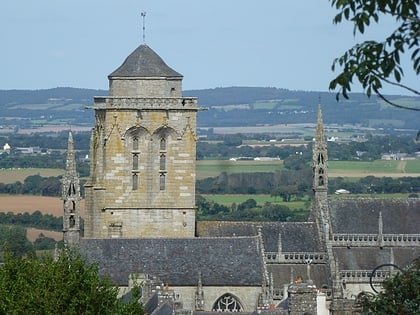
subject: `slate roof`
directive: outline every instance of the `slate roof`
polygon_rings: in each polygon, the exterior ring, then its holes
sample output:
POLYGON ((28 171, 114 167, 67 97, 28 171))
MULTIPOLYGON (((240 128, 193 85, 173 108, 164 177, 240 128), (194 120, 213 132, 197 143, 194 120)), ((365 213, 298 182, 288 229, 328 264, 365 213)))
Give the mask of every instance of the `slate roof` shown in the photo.
POLYGON ((258 233, 258 227, 261 227, 265 251, 270 252, 278 252, 279 234, 281 235, 282 249, 283 252, 311 252, 322 251, 322 247, 317 232, 314 222, 243 222, 221 221, 199 221, 197 224, 197 235, 200 237, 222 237, 245 236, 256 236, 258 233))
POLYGON ((404 267, 412 262, 415 258, 420 256, 420 247, 413 247, 385 248, 381 249, 378 247, 371 247, 367 248, 333 248, 334 256, 338 258, 339 270, 372 270, 379 265, 392 262, 400 267, 404 267))
POLYGON ((382 212, 383 228, 383 234, 420 234, 420 199, 415 198, 403 199, 358 198, 331 198, 329 201, 329 208, 333 233, 372 234, 377 234, 379 230, 379 212, 382 212))
POLYGON ((161 57, 148 46, 146 44, 142 44, 132 52, 125 60, 122 65, 109 75, 108 78, 117 77, 178 77, 182 78, 182 75, 171 68, 163 61, 161 57))
MULTIPOLYGON (((284 284, 290 284, 291 280, 293 281, 297 276, 302 276, 305 282, 307 279, 307 264, 269 264, 267 267, 269 273, 272 273, 275 288, 282 288, 284 284)), ((316 286, 320 288, 324 286, 331 286, 331 282, 329 270, 328 266, 324 264, 312 264, 310 267, 310 275, 311 279, 316 286)))
POLYGON ((204 286, 258 286, 262 284, 263 276, 263 262, 256 237, 239 237, 237 238, 191 238, 185 239, 181 238, 173 239, 82 239, 80 243, 81 253, 87 257, 89 261, 98 263, 100 274, 109 276, 112 282, 117 285, 127 285, 130 274, 138 272, 156 276, 162 281, 172 286, 197 286, 199 272, 204 286))

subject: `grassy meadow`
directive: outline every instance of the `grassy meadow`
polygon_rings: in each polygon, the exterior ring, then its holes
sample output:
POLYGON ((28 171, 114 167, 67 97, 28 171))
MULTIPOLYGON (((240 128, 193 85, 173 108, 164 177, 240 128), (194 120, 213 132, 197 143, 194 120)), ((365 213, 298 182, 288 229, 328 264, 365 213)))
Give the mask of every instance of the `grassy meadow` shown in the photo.
POLYGON ((201 160, 197 162, 197 179, 201 179, 209 177, 214 177, 218 175, 222 172, 230 173, 240 173, 263 172, 272 172, 284 169, 283 162, 279 160, 277 161, 241 161, 219 160, 201 160))

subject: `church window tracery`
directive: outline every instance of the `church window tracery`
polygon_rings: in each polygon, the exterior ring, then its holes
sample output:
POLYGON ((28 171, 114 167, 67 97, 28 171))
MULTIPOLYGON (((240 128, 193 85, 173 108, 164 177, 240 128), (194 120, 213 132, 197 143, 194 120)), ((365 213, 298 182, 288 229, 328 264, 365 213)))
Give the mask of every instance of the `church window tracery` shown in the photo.
POLYGON ((238 300, 232 295, 228 293, 226 293, 218 299, 215 303, 213 307, 214 311, 234 312, 238 312, 242 310, 242 307, 238 300))

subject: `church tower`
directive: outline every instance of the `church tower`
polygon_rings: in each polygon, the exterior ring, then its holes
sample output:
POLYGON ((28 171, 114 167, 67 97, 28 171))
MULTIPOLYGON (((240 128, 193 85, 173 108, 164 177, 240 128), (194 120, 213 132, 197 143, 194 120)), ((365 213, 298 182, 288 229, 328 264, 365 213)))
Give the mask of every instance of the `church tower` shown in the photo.
POLYGON ((64 244, 68 246, 76 246, 79 244, 80 234, 80 206, 79 204, 81 199, 80 194, 80 189, 79 176, 76 170, 75 154, 72 133, 71 130, 69 133, 67 154, 66 169, 62 181, 62 196, 64 212, 63 219, 63 230, 64 244))
POLYGON ((182 97, 182 75, 172 69, 146 44, 142 44, 126 58, 121 66, 109 75, 109 97, 95 97, 93 108, 95 112, 96 121, 91 140, 91 162, 90 177, 85 186, 86 196, 86 208, 85 237, 94 238, 192 237, 195 233, 195 186, 196 126, 197 98, 182 97))

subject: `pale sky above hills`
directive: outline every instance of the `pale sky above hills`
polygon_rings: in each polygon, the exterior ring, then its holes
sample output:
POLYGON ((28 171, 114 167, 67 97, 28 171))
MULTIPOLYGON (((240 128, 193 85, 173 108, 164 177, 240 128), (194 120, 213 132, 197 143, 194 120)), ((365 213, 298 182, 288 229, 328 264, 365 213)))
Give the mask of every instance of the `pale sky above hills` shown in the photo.
MULTIPOLYGON (((5 0, 0 2, 0 89, 41 89, 63 86, 102 89, 108 89, 108 77, 142 41, 142 27, 141 12, 146 11, 146 43, 162 57, 169 66, 184 75, 183 86, 184 90, 234 86, 266 86, 298 90, 327 91, 329 82, 334 76, 331 67, 333 60, 359 40, 360 36, 353 38, 351 25, 333 25, 332 20, 335 13, 328 0, 309 1, 283 0, 198 0, 28 0, 5 0)), ((367 35, 382 38, 386 25, 370 29, 367 35)), ((418 86, 419 78, 412 74, 407 77, 407 83, 418 86)), ((399 93, 394 89, 387 89, 384 94, 399 93)))

